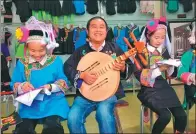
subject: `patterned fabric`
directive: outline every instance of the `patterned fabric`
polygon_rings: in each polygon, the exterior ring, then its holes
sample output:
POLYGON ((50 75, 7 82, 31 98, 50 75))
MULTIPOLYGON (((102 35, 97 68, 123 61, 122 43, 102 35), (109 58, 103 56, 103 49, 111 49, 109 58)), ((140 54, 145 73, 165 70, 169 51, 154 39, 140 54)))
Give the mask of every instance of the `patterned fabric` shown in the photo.
MULTIPOLYGON (((155 80, 156 79, 152 78, 152 74, 153 70, 154 69, 158 66, 156 66, 156 62, 161 61, 159 60, 163 60, 163 57, 161 56, 151 55, 149 58, 149 64, 151 68, 152 69, 143 69, 142 73, 141 74, 140 80, 142 85, 149 87, 153 87, 155 80)), ((165 78, 165 72, 162 72, 162 77, 165 78)))
POLYGON ((52 55, 53 56, 48 56, 47 60, 43 66, 39 63, 33 63, 29 64, 29 57, 28 56, 24 58, 20 59, 20 60, 25 66, 25 75, 28 82, 30 79, 31 70, 33 69, 34 70, 39 70, 49 65, 55 60, 56 56, 52 55))
POLYGON ((142 85, 149 87, 153 87, 155 80, 156 79, 151 79, 152 71, 151 69, 143 69, 140 77, 140 81, 142 85))
POLYGON ((61 80, 58 80, 54 83, 57 84, 60 89, 64 92, 68 90, 68 86, 65 80, 59 79, 61 80))
POLYGON ((152 56, 148 59, 150 59, 150 66, 154 65, 155 63, 161 60, 163 60, 162 56, 152 56))
MULTIPOLYGON (((151 56, 150 59, 150 66, 155 65, 153 64, 157 64, 155 63, 164 59, 163 58, 162 56, 156 56, 155 54, 155 56, 151 56)), ((165 72, 162 72, 162 77, 165 78, 166 78, 165 72)), ((158 53, 160 54, 159 55, 161 54, 157 51, 158 50, 154 50, 158 52, 156 53, 158 53)))
POLYGON ((78 81, 79 80, 81 72, 79 71, 78 71, 75 76, 74 79, 74 87, 77 88, 78 86, 77 80, 78 81))

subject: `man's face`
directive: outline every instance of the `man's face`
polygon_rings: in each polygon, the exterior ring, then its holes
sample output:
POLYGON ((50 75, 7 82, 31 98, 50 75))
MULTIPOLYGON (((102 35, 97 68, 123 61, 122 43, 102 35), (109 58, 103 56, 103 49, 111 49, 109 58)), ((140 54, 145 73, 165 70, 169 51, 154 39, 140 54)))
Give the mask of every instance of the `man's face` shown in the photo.
POLYGON ((89 26, 88 35, 90 39, 90 41, 95 42, 103 42, 105 39, 107 35, 107 30, 106 25, 104 21, 100 19, 95 19, 91 21, 89 26))

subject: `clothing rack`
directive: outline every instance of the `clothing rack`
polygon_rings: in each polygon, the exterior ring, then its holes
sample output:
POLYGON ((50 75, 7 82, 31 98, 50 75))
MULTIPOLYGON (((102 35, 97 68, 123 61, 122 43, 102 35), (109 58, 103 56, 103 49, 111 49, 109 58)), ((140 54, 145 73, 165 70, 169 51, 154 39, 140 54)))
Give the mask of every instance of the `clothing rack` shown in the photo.
MULTIPOLYGON (((139 20, 110 20, 105 18, 106 21, 109 26, 112 25, 118 25, 119 23, 123 25, 128 25, 126 24, 134 23, 138 25, 145 25, 148 20, 147 19, 139 20)), ((22 23, 2 23, 1 22, 0 27, 18 27, 24 24, 22 23)), ((195 21, 194 17, 193 19, 169 19, 166 21, 171 22, 184 22, 191 21, 195 21)), ((75 27, 81 24, 82 26, 86 26, 87 22, 88 21, 82 21, 79 20, 75 21, 73 25, 75 26, 73 27, 75 27)), ((64 26, 63 22, 58 22, 60 23, 59 26, 60 27, 62 28, 64 26)))

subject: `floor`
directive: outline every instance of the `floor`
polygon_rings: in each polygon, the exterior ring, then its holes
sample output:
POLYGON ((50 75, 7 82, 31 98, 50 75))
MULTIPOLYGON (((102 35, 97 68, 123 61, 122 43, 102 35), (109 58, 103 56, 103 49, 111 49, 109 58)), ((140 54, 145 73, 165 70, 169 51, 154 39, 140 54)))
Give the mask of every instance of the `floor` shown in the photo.
MULTIPOLYGON (((120 108, 118 110, 123 131, 123 133, 140 133, 140 103, 136 95, 137 93, 128 92, 127 94, 126 92, 126 97, 123 99, 126 100, 128 103, 129 101, 129 106, 120 108)), ((87 134, 88 133, 98 133, 98 126, 95 119, 95 112, 92 112, 87 119, 85 126, 86 125, 87 134)), ((194 132, 196 132, 195 129, 196 131, 196 118, 195 116, 196 108, 195 106, 190 110, 189 115, 189 131, 194 132)), ((176 91, 182 103, 183 99, 183 95, 184 93, 182 89, 182 86, 175 86, 174 88, 176 91)), ((172 119, 166 128, 165 127, 164 133, 172 133, 173 131, 172 119)), ((147 124, 145 124, 144 131, 146 133, 150 133, 150 127, 149 123, 147 124)), ((66 121, 62 122, 62 124, 64 127, 64 131, 65 133, 69 133, 66 121)), ((36 128, 37 133, 40 133, 42 129, 42 126, 40 125, 39 124, 36 128)), ((67 97, 68 100, 70 105, 71 105, 73 101, 73 97, 67 97)), ((14 126, 13 126, 8 130, 4 132, 6 133, 11 133, 14 128, 14 126)), ((5 111, 3 110, 6 108, 2 107, 2 113, 3 115, 5 111)), ((154 120, 156 120, 156 118, 154 115, 154 120)))

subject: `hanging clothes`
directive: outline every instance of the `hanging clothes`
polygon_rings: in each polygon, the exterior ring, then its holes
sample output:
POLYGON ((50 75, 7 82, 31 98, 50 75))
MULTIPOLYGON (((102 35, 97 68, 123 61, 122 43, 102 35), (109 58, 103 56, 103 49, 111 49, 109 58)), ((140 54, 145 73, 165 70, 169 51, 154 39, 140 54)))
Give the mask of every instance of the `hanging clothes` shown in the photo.
POLYGON ((179 9, 179 1, 177 0, 168 0, 167 7, 167 11, 170 13, 174 13, 178 11, 179 9))
POLYGON ((106 0, 106 12, 108 15, 112 15, 116 14, 115 5, 115 0, 106 0))
POLYGON ((72 54, 74 50, 73 35, 73 29, 62 28, 62 29, 59 28, 58 38, 57 36, 56 40, 58 44, 59 42, 59 47, 55 48, 53 52, 54 55, 61 55, 68 54, 72 54))
POLYGON ((108 29, 107 35, 105 40, 108 41, 112 42, 114 38, 114 34, 112 28, 111 27, 109 28, 108 29))
POLYGON ((127 0, 126 11, 127 9, 126 13, 134 13, 135 12, 137 7, 136 2, 135 0, 127 0))
POLYGON ((124 37, 128 37, 127 30, 127 28, 125 27, 121 27, 115 26, 114 29, 114 38, 115 36, 114 40, 117 45, 125 52, 128 50, 128 47, 124 41, 123 37, 124 39, 124 37))
POLYGON ((135 36, 137 40, 139 40, 141 35, 140 33, 139 26, 138 26, 135 24, 130 24, 126 26, 128 34, 129 42, 132 44, 134 43, 133 39, 129 36, 130 34, 130 32, 134 32, 133 33, 135 36), (129 30, 133 30, 131 31, 129 30))
POLYGON ((10 50, 9 52, 9 47, 6 43, 2 43, 1 46, 1 52, 5 57, 7 61, 11 61, 10 50))
POLYGON ((193 3, 192 2, 194 1, 190 0, 180 0, 180 1, 183 6, 184 12, 188 12, 192 10, 193 10, 193 3))
POLYGON ((73 29, 69 29, 65 28, 64 31, 64 38, 63 36, 64 42, 64 50, 63 51, 67 54, 72 54, 74 52, 75 48, 73 40, 73 33, 74 33, 73 29))
POLYGON ((78 27, 74 28, 73 33, 73 40, 75 48, 75 51, 77 49, 85 44, 86 44, 87 33, 85 28, 81 28, 78 27))
POLYGON ((54 55, 62 55, 66 53, 63 52, 64 48, 63 44, 64 42, 64 38, 63 40, 64 34, 64 29, 58 28, 58 34, 56 40, 56 41, 59 45, 59 47, 56 47, 53 52, 54 55))
POLYGON ((43 5, 43 0, 29 0, 29 6, 32 10, 37 11, 41 10, 40 7, 42 7, 42 9, 46 6, 44 5, 43 7, 42 3, 43 5))
MULTIPOLYGON (((42 15, 43 16, 41 16, 44 21, 49 21, 54 23, 54 18, 51 17, 53 17, 52 15, 56 16, 54 15, 58 16, 57 17, 61 15, 62 14, 61 5, 57 0, 56 3, 53 2, 55 1, 48 0, 44 0, 44 8, 40 10, 42 15), (57 5, 55 7, 54 3, 55 4, 57 5)), ((39 11, 35 11, 38 13, 39 15, 39 11)))
POLYGON ((86 4, 87 8, 86 9, 89 14, 97 14, 99 10, 98 7, 98 1, 96 0, 87 0, 87 3, 86 4))
POLYGON ((51 7, 50 4, 51 6, 51 1, 49 0, 44 0, 44 6, 43 10, 48 13, 50 12, 51 7))
POLYGON ((62 9, 62 14, 68 16, 72 14, 75 14, 76 10, 74 4, 73 5, 73 0, 63 0, 63 2, 62 6, 63 4, 62 9))
POLYGON ((5 57, 7 61, 8 62, 12 60, 10 54, 9 46, 11 45, 11 40, 10 39, 12 34, 10 34, 12 33, 8 31, 8 30, 7 28, 5 32, 4 43, 1 44, 1 52, 5 57))
POLYGON ((4 16, 4 23, 11 23, 12 21, 12 16, 13 18, 12 13, 12 1, 8 0, 4 0, 3 3, 5 11, 4 16))
POLYGON ((10 91, 10 85, 8 84, 11 80, 9 73, 9 69, 7 65, 6 57, 1 53, 1 91, 10 91))
POLYGON ((59 0, 52 0, 50 3, 50 9, 49 13, 53 16, 58 16, 58 17, 62 15, 61 5, 59 0))
POLYGON ((142 13, 146 13, 144 14, 148 13, 153 14, 154 12, 155 5, 153 4, 155 4, 154 1, 145 1, 141 0, 140 3, 140 12, 142 13))
POLYGON ((73 2, 76 12, 74 12, 78 15, 82 15, 85 14, 85 4, 84 0, 73 0, 73 2))
POLYGON ((135 0, 117 0, 117 12, 120 13, 134 13, 136 10, 136 4, 135 0))
POLYGON ((26 22, 32 15, 32 8, 31 10, 30 5, 28 1, 26 0, 21 0, 23 1, 17 0, 13 0, 13 1, 15 4, 17 11, 16 9, 16 14, 20 16, 20 21, 22 22, 26 22))
POLYGON ((124 1, 120 0, 117 0, 117 13, 126 13, 126 3, 127 5, 126 1, 128 0, 122 0, 124 1))
POLYGON ((4 40, 5 44, 7 44, 9 47, 11 44, 11 39, 12 33, 8 31, 6 31, 5 34, 5 42, 4 40))

